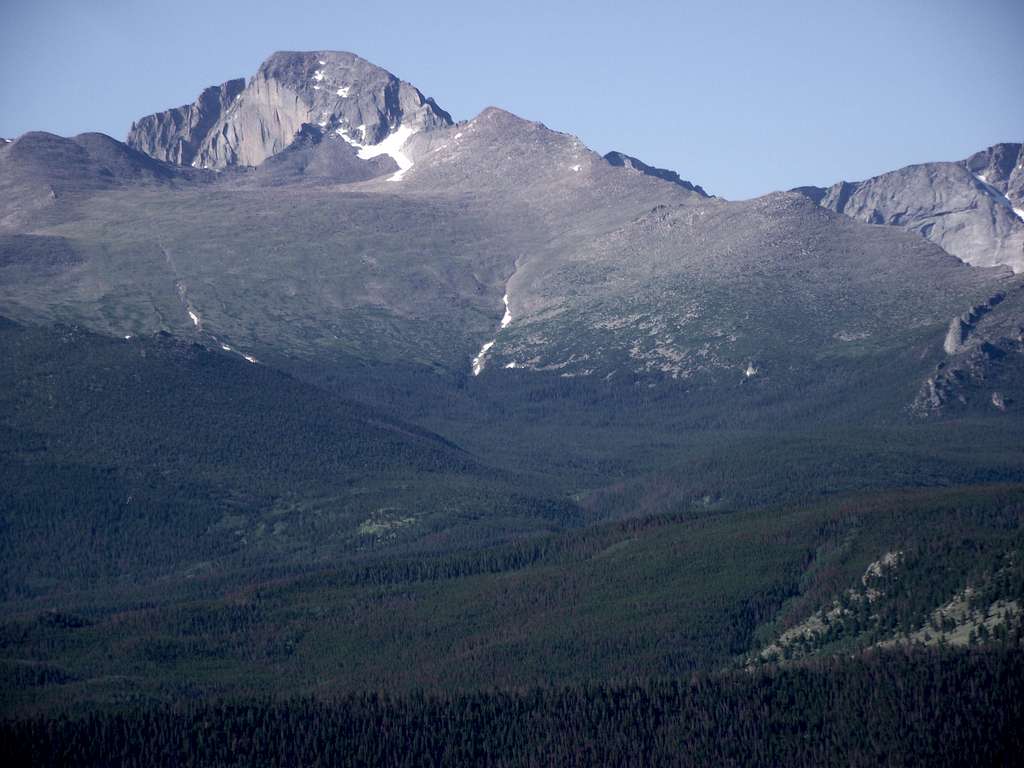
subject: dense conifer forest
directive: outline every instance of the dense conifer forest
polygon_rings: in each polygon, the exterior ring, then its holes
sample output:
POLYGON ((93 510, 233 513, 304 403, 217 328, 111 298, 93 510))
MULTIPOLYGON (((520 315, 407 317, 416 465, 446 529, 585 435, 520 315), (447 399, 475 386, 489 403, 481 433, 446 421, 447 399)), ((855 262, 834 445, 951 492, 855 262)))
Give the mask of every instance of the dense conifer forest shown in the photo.
POLYGON ((695 674, 684 679, 444 696, 361 693, 330 700, 298 699, 182 703, 171 706, 137 706, 73 717, 23 719, 0 724, 0 746, 12 766, 399 766, 409 768, 452 766, 733 766, 1019 765, 1024 757, 1024 655, 1005 648, 981 652, 887 652, 793 667, 715 675, 695 674))

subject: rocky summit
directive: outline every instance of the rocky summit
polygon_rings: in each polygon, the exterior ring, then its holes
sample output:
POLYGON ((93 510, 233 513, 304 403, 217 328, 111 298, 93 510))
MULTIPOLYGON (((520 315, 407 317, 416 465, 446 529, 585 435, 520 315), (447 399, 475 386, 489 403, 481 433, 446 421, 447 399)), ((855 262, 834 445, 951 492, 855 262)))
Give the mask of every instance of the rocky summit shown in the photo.
POLYGON ((255 166, 292 145, 303 125, 313 125, 327 133, 332 132, 355 147, 378 146, 390 137, 397 148, 412 133, 452 124, 451 117, 414 87, 352 53, 332 51, 311 52, 278 52, 267 59, 247 82, 237 79, 206 89, 193 104, 144 117, 133 124, 126 143, 154 158, 201 168, 221 169, 230 166, 255 166))

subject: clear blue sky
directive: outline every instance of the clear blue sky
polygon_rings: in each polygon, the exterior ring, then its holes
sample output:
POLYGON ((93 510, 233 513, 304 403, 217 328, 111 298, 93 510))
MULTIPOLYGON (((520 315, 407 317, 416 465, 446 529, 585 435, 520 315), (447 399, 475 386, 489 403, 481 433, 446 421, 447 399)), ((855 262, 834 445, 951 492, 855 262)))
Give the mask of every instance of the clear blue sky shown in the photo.
POLYGON ((371 2, 158 2, 139 0, 0 0, 0 137, 40 129, 66 135, 97 129, 122 139, 134 117, 192 101, 204 86, 252 73, 273 50, 350 49, 410 81, 461 120, 492 104, 576 135, 596 151, 620 150, 669 168, 727 198, 742 198, 799 185, 858 179, 915 162, 958 159, 995 142, 1024 140, 1024 0, 862 0, 856 2, 745 0, 579 2, 381 1, 371 2))

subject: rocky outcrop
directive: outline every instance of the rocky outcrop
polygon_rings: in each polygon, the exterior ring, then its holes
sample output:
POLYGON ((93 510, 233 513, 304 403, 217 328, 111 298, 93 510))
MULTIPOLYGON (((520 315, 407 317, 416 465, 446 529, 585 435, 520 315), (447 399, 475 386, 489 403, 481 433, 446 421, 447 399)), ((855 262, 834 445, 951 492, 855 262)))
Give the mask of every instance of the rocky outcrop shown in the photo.
POLYGON ((918 233, 964 261, 976 266, 1006 265, 1018 272, 1024 271, 1024 168, 1021 144, 999 144, 959 162, 914 165, 860 182, 840 182, 828 188, 802 187, 795 190, 827 208, 867 223, 898 226, 918 233))
POLYGON ((648 165, 636 158, 617 151, 613 151, 604 155, 604 159, 613 166, 629 168, 643 174, 664 180, 682 187, 688 191, 695 192, 704 197, 709 197, 708 193, 701 187, 681 178, 677 172, 648 165))
POLYGON ((964 351, 971 332, 981 318, 1002 302, 1005 297, 1003 293, 997 293, 984 302, 976 305, 966 312, 955 318, 951 322, 943 346, 945 352, 949 355, 959 354, 964 351))
POLYGON ((346 140, 352 146, 372 146, 380 143, 403 127, 408 134, 452 124, 450 116, 413 86, 350 52, 278 52, 269 57, 243 88, 237 80, 206 91, 194 105, 143 118, 134 125, 128 143, 154 157, 170 159, 177 163, 217 169, 232 166, 258 166, 268 158, 293 145, 304 125, 315 126, 346 140))
POLYGON ((222 118, 245 87, 244 79, 239 78, 205 89, 194 103, 145 117, 133 123, 127 139, 129 145, 155 158, 181 165, 189 165, 193 163, 202 144, 213 128, 222 118))
POLYGON ((1024 144, 1002 143, 976 153, 960 163, 974 176, 1006 197, 1021 218, 1024 218, 1024 144))
POLYGON ((912 410, 919 415, 931 415, 965 407, 993 408, 1004 413, 1024 397, 1021 374, 1024 370, 1024 314, 1021 310, 1024 297, 1019 286, 1007 294, 998 293, 951 320, 943 345, 946 357, 937 364, 933 374, 924 381, 912 406, 912 410))

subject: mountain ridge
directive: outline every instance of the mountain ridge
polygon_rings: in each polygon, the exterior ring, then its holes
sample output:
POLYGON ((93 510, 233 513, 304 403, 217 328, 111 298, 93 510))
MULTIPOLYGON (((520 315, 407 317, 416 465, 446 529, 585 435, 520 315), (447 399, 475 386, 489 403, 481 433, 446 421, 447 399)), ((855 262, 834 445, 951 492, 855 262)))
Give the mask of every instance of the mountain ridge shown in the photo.
POLYGON ((916 232, 967 262, 979 266, 1008 265, 1017 272, 1024 271, 1024 144, 1000 143, 980 151, 961 161, 922 163, 908 166, 858 182, 841 181, 829 187, 800 187, 795 190, 823 206, 868 223, 896 226, 916 232))
MULTIPOLYGON (((205 222, 199 240, 171 217, 151 228, 159 243, 138 243, 138 234, 123 232, 124 244, 104 244, 103 270, 118 262, 125 273, 110 301, 129 302, 144 324, 99 319, 94 302, 74 286, 35 288, 31 316, 69 317, 113 333, 183 332, 198 334, 259 359, 282 352, 312 358, 340 347, 392 362, 403 359, 493 377, 496 367, 573 376, 641 376, 694 382, 732 375, 739 381, 762 380, 793 351, 792 332, 821 353, 878 353, 892 347, 884 327, 850 315, 836 324, 836 301, 851 302, 842 290, 860 292, 857 301, 876 315, 945 329, 953 317, 997 294, 1002 273, 962 271, 909 241, 849 227, 817 216, 825 193, 809 208, 783 193, 736 203, 708 197, 702 188, 622 153, 596 154, 575 137, 492 106, 457 124, 409 86, 423 129, 409 131, 400 98, 404 82, 350 53, 284 52, 272 55, 236 97, 272 87, 305 99, 353 73, 365 73, 369 84, 345 83, 351 94, 329 100, 344 107, 316 123, 302 122, 294 136, 279 132, 270 143, 283 146, 251 169, 229 154, 219 172, 158 161, 125 145, 120 152, 143 169, 109 175, 88 166, 77 214, 100 223, 114 210, 131 221, 167 195, 190 211, 187 228, 205 222), (247 264, 262 260, 261 278, 287 291, 272 301, 280 306, 310 294, 294 323, 270 323, 269 307, 246 308, 224 300, 224 293, 248 294, 257 287, 230 254, 252 228, 264 227, 278 205, 317 207, 290 213, 298 232, 320 232, 323 244, 292 237, 285 252, 257 241, 247 245, 247 264), (329 262, 343 267, 336 284, 318 277, 341 324, 325 334, 323 309, 312 302, 311 286, 278 271, 287 262, 294 275, 319 274, 329 262), (359 131, 385 140, 368 145, 352 137, 347 101, 385 98, 375 127, 359 131), (756 273, 771 275, 775 290, 800 292, 808 274, 820 273, 823 281, 803 308, 758 294, 756 273), (150 199, 117 199, 117 190, 135 177, 153 185, 150 199), (841 239, 860 259, 824 267, 841 239), (259 202, 265 217, 254 223, 235 206, 246 197, 259 202), (151 258, 162 287, 132 272, 151 258), (382 317, 395 328, 381 344, 373 336, 382 317), (733 312, 760 318, 740 331, 733 312), (377 254, 371 258, 348 251, 355 244, 377 254), (885 253, 914 254, 896 262, 885 253), (379 231, 385 218, 392 235, 379 231)), ((54 244, 54 263, 64 263, 65 241, 77 256, 68 278, 89 286, 107 279, 74 237, 54 244)), ((981 171, 1009 155, 989 152, 970 161, 981 171)), ((998 317, 1012 317, 1018 300, 1000 306, 998 317)), ((986 339, 987 322, 974 334, 972 345, 986 339)), ((61 215, 57 205, 40 223, 61 215)), ((179 142, 170 154, 185 159, 179 142)), ((107 233, 125 229, 111 220, 107 233)), ((207 100, 222 104, 216 89, 207 100)))

